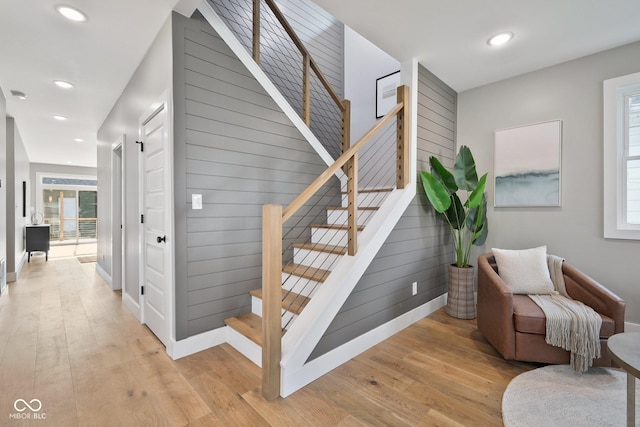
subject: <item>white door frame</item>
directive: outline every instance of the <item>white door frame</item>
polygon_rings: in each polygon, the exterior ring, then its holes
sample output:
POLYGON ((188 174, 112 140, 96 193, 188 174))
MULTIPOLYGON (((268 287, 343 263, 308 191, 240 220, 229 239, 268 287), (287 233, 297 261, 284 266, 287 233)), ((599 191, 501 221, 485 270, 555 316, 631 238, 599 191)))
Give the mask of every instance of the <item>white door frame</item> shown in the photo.
POLYGON ((124 192, 124 151, 126 136, 124 134, 112 144, 112 166, 111 207, 112 211, 111 216, 111 228, 112 232, 111 247, 112 266, 111 273, 111 284, 112 290, 116 290, 123 289, 123 294, 126 293, 124 275, 125 268, 124 245, 125 241, 124 236, 124 207, 125 203, 124 192))
MULTIPOLYGON (((144 142, 143 125, 165 108, 165 115, 164 132, 166 132, 165 143, 165 171, 164 182, 167 196, 165 200, 165 216, 166 232, 165 259, 168 259, 165 276, 169 291, 165 293, 166 313, 165 317, 169 323, 168 327, 169 335, 166 345, 167 354, 172 355, 175 339, 175 272, 174 268, 175 264, 174 239, 175 234, 173 197, 174 193, 173 176, 173 108, 170 91, 166 90, 139 118, 139 140, 144 142)), ((139 295, 141 323, 145 323, 145 298, 140 291, 140 287, 145 281, 145 254, 144 250, 145 234, 145 225, 140 223, 139 234, 139 295)), ((144 211, 144 157, 138 149, 138 158, 139 212, 141 216, 144 211)))

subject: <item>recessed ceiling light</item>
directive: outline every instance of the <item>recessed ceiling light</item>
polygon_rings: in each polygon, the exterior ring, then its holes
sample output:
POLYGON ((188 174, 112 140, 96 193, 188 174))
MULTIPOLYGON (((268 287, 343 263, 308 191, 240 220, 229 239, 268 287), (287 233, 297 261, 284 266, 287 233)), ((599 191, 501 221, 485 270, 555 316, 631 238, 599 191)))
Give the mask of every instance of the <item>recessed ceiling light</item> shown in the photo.
POLYGON ((488 39, 487 43, 492 46, 499 46, 503 45, 509 41, 514 37, 514 34, 510 32, 506 32, 495 35, 488 39))
POLYGON ((26 100, 26 95, 24 92, 15 90, 11 90, 11 95, 21 100, 26 100))
POLYGON ((74 86, 73 84, 65 81, 59 80, 54 80, 53 83, 57 85, 57 86, 61 88, 68 89, 73 88, 74 86))
POLYGON ((63 121, 67 120, 67 118, 63 116, 58 115, 54 115, 53 118, 59 121, 63 121))
POLYGON ((65 163, 69 164, 73 164, 73 162, 72 161, 68 161, 65 163))
POLYGON ((84 139, 79 138, 75 138, 74 141, 77 142, 84 142, 84 139))
POLYGON ((83 22, 87 21, 87 17, 84 13, 77 9, 73 7, 65 5, 57 5, 56 10, 63 16, 70 20, 77 22, 83 22))

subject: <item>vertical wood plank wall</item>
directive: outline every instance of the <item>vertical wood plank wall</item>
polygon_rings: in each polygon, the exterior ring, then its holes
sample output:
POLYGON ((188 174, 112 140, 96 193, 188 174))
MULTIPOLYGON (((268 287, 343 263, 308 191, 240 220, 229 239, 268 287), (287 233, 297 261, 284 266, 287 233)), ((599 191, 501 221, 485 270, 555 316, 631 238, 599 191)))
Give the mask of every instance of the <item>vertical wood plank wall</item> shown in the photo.
MULTIPOLYGON (((445 293, 446 289, 446 270, 453 257, 453 250, 449 230, 432 214, 419 180, 416 196, 400 220, 352 293, 345 303, 309 358, 311 360, 445 293), (414 281, 418 281, 418 294, 412 297, 412 285, 414 281)), ((432 155, 438 156, 446 166, 452 166, 455 147, 456 111, 457 93, 423 67, 419 66, 418 133, 418 171, 429 169, 428 158, 432 155)))
MULTIPOLYGON (((173 22, 174 42, 175 172, 176 230, 176 339, 181 339, 223 326, 223 319, 250 311, 250 298, 247 292, 261 287, 261 239, 262 205, 269 203, 287 205, 326 169, 326 165, 228 47, 198 13, 190 19, 174 14, 173 22), (194 193, 203 195, 203 210, 191 210, 191 197, 194 193)), ((333 186, 336 198, 340 192, 337 178, 333 186)), ((296 226, 303 229, 307 224, 303 221, 296 226)), ((298 224, 298 217, 290 222, 298 224)))

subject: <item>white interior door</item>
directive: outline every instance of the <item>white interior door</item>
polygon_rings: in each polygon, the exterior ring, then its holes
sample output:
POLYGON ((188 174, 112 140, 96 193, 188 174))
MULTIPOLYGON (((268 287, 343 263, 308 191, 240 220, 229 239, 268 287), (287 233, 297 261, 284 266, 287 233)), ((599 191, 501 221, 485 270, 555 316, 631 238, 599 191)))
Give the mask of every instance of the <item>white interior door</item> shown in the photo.
POLYGON ((146 117, 142 117, 140 133, 141 139, 141 190, 140 197, 142 209, 141 240, 141 285, 142 319, 156 336, 167 346, 170 335, 171 304, 173 280, 171 244, 171 209, 169 151, 169 126, 166 102, 146 117))

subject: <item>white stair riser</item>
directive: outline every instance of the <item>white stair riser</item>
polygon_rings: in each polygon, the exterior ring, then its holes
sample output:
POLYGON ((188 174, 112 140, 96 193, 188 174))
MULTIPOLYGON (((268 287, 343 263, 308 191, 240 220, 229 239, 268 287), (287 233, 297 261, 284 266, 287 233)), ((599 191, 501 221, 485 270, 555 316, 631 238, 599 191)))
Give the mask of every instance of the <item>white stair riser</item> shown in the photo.
MULTIPOLYGON (((380 206, 385 197, 390 193, 388 192, 369 192, 365 193, 358 193, 357 202, 358 207, 376 207, 380 206)), ((348 207, 348 194, 342 194, 342 207, 348 207)))
MULTIPOLYGON (((346 225, 348 221, 348 211, 340 209, 327 209, 327 223, 334 225, 346 225)), ((375 210, 359 210, 357 214, 358 216, 358 225, 366 225, 376 212, 375 210)))
POLYGON ((287 273, 283 273, 283 289, 292 291, 298 294, 308 297, 312 297, 322 284, 316 281, 307 279, 297 276, 291 276, 287 273))
POLYGON ((312 227, 311 242, 331 245, 342 246, 347 246, 348 242, 348 230, 322 228, 312 227))
POLYGON ((250 360, 259 367, 261 367, 262 348, 245 336, 231 327, 227 327, 227 343, 250 360))
POLYGON ((331 270, 331 266, 335 264, 342 255, 323 252, 314 250, 294 248, 294 263, 298 264, 326 270, 331 270))
MULTIPOLYGON (((281 325, 283 328, 290 327, 293 322, 298 317, 295 313, 282 309, 282 320, 281 325)), ((262 317, 262 300, 252 295, 252 313, 258 316, 262 317)))

